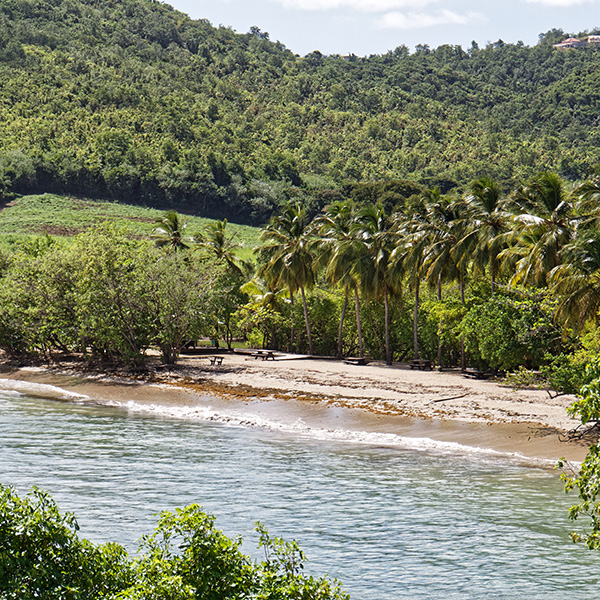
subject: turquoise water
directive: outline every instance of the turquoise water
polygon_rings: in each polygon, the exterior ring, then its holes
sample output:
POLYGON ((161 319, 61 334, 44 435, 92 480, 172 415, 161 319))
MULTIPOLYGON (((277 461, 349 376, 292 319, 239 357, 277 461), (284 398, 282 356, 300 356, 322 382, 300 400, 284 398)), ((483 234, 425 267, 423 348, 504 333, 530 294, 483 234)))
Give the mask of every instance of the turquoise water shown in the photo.
POLYGON ((217 516, 217 525, 230 535, 243 534, 246 552, 251 553, 256 540, 252 524, 260 519, 274 535, 296 539, 309 557, 308 570, 316 575, 325 572, 340 579, 354 600, 431 599, 595 599, 600 567, 599 556, 569 542, 566 513, 569 503, 554 472, 520 465, 504 457, 417 450, 365 442, 321 439, 283 429, 236 425, 199 418, 174 418, 131 411, 131 407, 109 407, 32 397, 21 391, 0 391, 0 481, 25 493, 33 484, 50 491, 62 509, 77 513, 82 535, 96 542, 118 541, 134 552, 139 535, 152 531, 156 512, 196 502, 217 516))

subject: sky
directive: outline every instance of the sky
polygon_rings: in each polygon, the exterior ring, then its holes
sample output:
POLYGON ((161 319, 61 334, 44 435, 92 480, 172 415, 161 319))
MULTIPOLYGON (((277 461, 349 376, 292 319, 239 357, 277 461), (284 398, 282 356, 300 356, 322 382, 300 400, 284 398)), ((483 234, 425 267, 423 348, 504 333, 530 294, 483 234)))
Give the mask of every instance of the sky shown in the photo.
POLYGON ((522 42, 529 46, 537 44, 539 34, 554 28, 573 33, 600 27, 600 0, 308 0, 165 0, 168 4, 196 19, 207 19, 215 26, 223 25, 244 34, 254 25, 269 33, 271 41, 279 41, 296 54, 305 55, 315 50, 328 54, 355 54, 359 56, 382 54, 404 44, 412 51, 417 44, 426 44, 433 48, 443 44, 460 45, 467 50, 475 40, 481 47, 501 39, 508 43, 522 42))

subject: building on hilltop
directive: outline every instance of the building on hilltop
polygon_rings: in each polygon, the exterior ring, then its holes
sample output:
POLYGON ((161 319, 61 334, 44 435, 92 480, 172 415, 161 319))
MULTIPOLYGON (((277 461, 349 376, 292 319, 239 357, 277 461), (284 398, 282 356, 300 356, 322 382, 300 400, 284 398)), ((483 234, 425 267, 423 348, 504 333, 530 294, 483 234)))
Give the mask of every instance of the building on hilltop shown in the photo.
POLYGON ((585 41, 577 38, 570 37, 559 43, 553 45, 554 48, 563 49, 569 49, 585 47, 590 46, 600 46, 600 35, 589 35, 585 41))
POLYGON ((552 46, 560 49, 565 49, 578 48, 587 46, 587 42, 581 40, 577 38, 570 37, 561 42, 552 46))

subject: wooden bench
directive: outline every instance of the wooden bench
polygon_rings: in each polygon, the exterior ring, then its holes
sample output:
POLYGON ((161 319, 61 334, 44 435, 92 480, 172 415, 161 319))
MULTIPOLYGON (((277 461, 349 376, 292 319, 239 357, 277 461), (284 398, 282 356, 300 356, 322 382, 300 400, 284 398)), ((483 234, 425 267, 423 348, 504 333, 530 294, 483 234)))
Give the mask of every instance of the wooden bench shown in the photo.
POLYGON ((342 360, 345 364, 356 365, 366 365, 368 364, 368 360, 364 357, 346 357, 342 360))
POLYGON ((463 373, 464 376, 476 379, 486 379, 489 375, 485 372, 477 369, 466 369, 463 373))
POLYGON ((275 352, 274 350, 270 350, 260 349, 262 350, 257 350, 251 354, 256 359, 260 358, 263 360, 267 360, 269 359, 274 360, 275 358, 275 352))
POLYGON ((222 364, 224 357, 222 356, 207 356, 208 360, 210 361, 210 365, 222 365, 222 364))
POLYGON ((432 366, 432 361, 428 359, 412 359, 409 364, 411 370, 416 368, 420 370, 431 370, 432 366))

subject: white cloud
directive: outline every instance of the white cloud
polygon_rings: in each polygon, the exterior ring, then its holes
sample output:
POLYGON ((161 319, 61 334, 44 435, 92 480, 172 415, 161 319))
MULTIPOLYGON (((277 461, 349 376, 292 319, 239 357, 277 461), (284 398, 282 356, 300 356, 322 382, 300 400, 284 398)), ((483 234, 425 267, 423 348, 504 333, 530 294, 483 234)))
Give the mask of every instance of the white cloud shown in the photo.
POLYGON ((481 14, 473 12, 462 14, 447 10, 442 10, 434 13, 427 13, 410 11, 406 12, 393 11, 382 16, 377 22, 379 27, 387 29, 410 29, 425 28, 440 25, 466 25, 482 21, 483 18, 481 14))
POLYGON ((422 7, 438 0, 276 0, 287 8, 297 9, 311 11, 339 9, 342 8, 348 8, 364 12, 382 12, 399 9, 422 7))
POLYGON ((588 3, 592 3, 596 0, 524 0, 528 3, 542 4, 543 5, 557 7, 567 7, 579 5, 588 3))

